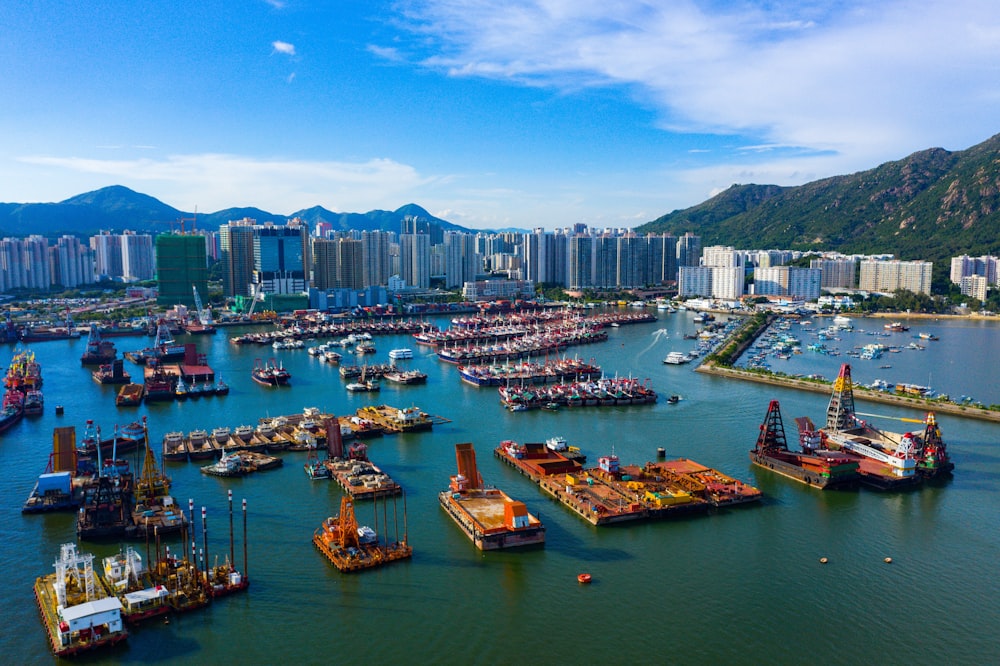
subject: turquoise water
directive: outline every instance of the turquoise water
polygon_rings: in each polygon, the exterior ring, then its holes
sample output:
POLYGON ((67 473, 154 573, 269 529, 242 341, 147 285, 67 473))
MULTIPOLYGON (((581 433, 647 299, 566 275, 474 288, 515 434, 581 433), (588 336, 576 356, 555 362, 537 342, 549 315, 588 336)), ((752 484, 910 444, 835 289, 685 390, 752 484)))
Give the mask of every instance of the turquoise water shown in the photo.
MULTIPOLYGON (((168 464, 178 502, 208 507, 211 551, 224 555, 229 546, 226 489, 249 502, 250 592, 220 600, 207 609, 133 631, 124 648, 86 658, 86 663, 342 663, 405 662, 464 663, 670 662, 675 663, 983 663, 1000 652, 1000 615, 996 577, 1000 426, 942 415, 938 419, 957 468, 954 479, 910 493, 821 492, 750 467, 747 456, 771 398, 779 398, 788 431, 796 415, 823 420, 827 397, 698 375, 691 366, 662 365, 666 352, 694 346, 681 336, 696 329, 689 313, 660 314, 656 323, 610 329, 610 341, 570 351, 600 364, 607 373, 648 378, 661 395, 681 394, 680 404, 512 413, 500 409, 495 390, 465 386, 451 367, 405 336, 375 339, 378 362, 394 347, 411 346, 417 357, 403 364, 429 373, 426 386, 384 386, 380 394, 347 394, 337 370, 300 351, 230 345, 237 328, 194 340, 232 388, 230 396, 120 410, 113 405, 114 387, 97 386, 78 362, 85 341, 41 343, 32 347, 44 367, 46 414, 17 426, 0 438, 0 508, 4 537, 0 545, 0 598, 7 621, 0 648, 11 664, 52 662, 30 589, 35 576, 49 573, 60 543, 74 539, 72 515, 22 516, 19 511, 51 449, 52 427, 96 420, 105 434, 145 413, 156 445, 166 431, 255 423, 260 416, 297 413, 310 405, 342 415, 368 403, 410 406, 451 419, 430 432, 372 439, 368 455, 406 488, 408 537, 415 551, 412 561, 358 574, 341 574, 313 549, 310 537, 323 518, 339 511, 340 488, 333 483, 309 481, 300 469, 305 454, 285 453, 285 468, 240 479, 207 478, 193 463, 168 464), (651 460, 661 445, 670 457, 689 457, 761 487, 767 497, 762 503, 690 518, 596 529, 539 492, 535 485, 491 456, 500 440, 538 441, 559 433, 595 459, 614 450, 626 464, 651 460), (484 479, 524 502, 548 525, 545 549, 481 554, 440 508, 435 497, 455 471, 454 443, 473 442, 484 479), (294 375, 290 388, 266 390, 248 378, 255 357, 278 356, 294 375), (583 570, 594 575, 589 587, 575 581, 583 570)), ((943 321, 911 328, 940 336, 922 352, 893 354, 891 380, 927 384, 927 362, 937 389, 1000 403, 992 358, 1000 343, 1000 326, 943 321)), ((859 403, 859 408, 891 416, 921 417, 911 410, 859 403)), ((816 356, 816 371, 831 377, 842 360, 816 356)), ((145 346, 146 338, 117 338, 119 352, 145 346)), ((117 550, 116 544, 84 546, 99 557, 117 550)), ((371 505, 360 504, 359 521, 372 523, 371 505)), ((863 365, 852 358, 857 380, 870 381, 863 365)), ((903 431, 902 423, 887 421, 884 427, 903 431)))

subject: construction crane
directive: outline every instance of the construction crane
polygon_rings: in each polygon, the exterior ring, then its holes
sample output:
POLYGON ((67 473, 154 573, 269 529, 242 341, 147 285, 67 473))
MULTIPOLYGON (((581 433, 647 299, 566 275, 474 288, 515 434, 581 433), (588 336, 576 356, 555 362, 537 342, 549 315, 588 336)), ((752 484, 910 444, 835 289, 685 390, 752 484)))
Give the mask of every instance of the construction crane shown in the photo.
POLYGON ((198 291, 195 284, 193 287, 193 295, 199 321, 204 326, 209 326, 214 324, 210 309, 204 308, 198 291))
POLYGON ((246 318, 251 318, 255 309, 256 305, 262 294, 263 285, 259 283, 254 285, 250 306, 246 314, 246 318))
POLYGON ((917 419, 902 417, 896 417, 884 415, 858 412, 853 412, 857 415, 897 420, 907 422, 915 423, 926 424, 926 419, 917 419))

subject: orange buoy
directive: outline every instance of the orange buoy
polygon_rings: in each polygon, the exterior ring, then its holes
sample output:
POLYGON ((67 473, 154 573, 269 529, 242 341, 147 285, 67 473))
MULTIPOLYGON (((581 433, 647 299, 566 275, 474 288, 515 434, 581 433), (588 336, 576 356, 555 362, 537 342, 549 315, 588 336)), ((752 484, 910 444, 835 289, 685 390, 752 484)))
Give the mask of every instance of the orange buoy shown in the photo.
POLYGON ((577 577, 579 583, 588 584, 590 583, 592 579, 591 574, 587 573, 580 573, 577 577))
POLYGON ((888 564, 891 564, 893 560, 892 559, 891 557, 886 557, 885 559, 884 557, 884 562, 888 564))
POLYGON ((819 561, 821 564, 825 564, 828 562, 828 558, 826 557, 821 557, 819 561))

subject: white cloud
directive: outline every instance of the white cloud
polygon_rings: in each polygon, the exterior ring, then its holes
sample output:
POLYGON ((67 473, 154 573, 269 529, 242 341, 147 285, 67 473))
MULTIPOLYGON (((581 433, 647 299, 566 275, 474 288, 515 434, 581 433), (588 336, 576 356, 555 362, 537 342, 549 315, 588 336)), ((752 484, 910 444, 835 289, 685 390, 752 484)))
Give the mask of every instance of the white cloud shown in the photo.
POLYGON ((905 0, 832 0, 798 3, 751 0, 741 3, 694 0, 654 3, 643 0, 511 0, 502 4, 489 0, 413 0, 408 6, 409 28, 428 39, 412 41, 413 49, 430 42, 428 51, 407 53, 406 57, 450 75, 495 78, 566 90, 589 86, 623 86, 659 109, 663 129, 692 133, 742 134, 764 143, 844 153, 858 169, 929 146, 962 149, 995 133, 1000 104, 1000 6, 991 0, 932 0, 917 7, 905 0))
POLYGON ((199 154, 122 160, 45 156, 22 156, 18 161, 41 169, 55 180, 88 183, 87 187, 100 187, 117 183, 148 193, 180 209, 192 209, 196 204, 200 210, 212 211, 235 206, 255 206, 277 213, 287 213, 315 205, 321 205, 333 211, 364 211, 386 207, 387 202, 419 202, 426 188, 434 185, 439 179, 420 175, 413 167, 388 159, 372 159, 362 162, 306 161, 275 159, 260 159, 228 154, 199 154))
POLYGON ((272 44, 273 52, 292 56, 296 55, 295 45, 282 41, 273 41, 272 44))

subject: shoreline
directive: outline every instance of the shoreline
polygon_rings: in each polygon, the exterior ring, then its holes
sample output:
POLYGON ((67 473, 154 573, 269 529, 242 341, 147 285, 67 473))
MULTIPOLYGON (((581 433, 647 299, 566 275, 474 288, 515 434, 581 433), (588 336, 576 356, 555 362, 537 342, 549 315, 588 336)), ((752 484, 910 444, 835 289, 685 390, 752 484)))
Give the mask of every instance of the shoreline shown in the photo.
MULTIPOLYGON (((855 399, 912 408, 924 412, 931 412, 1000 423, 1000 412, 969 406, 885 393, 854 385, 852 387, 855 399)), ((723 368, 707 362, 698 366, 695 371, 700 373, 793 389, 805 390, 829 395, 832 390, 832 382, 822 382, 748 371, 735 368, 723 368)))

